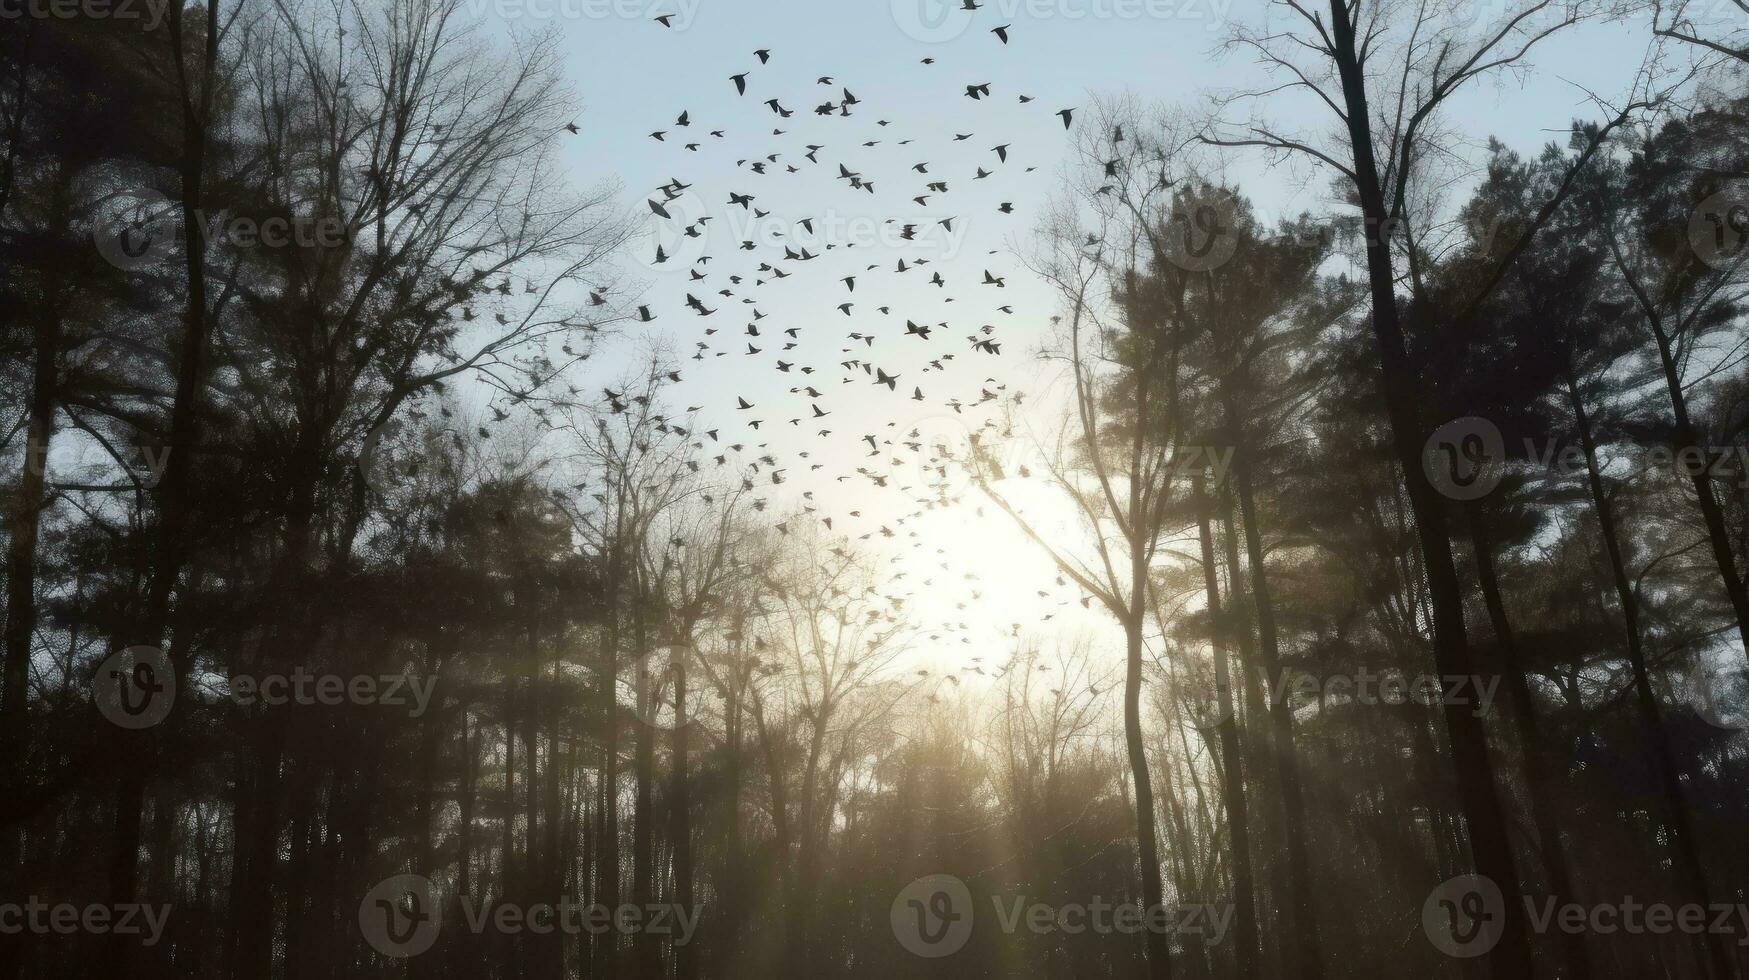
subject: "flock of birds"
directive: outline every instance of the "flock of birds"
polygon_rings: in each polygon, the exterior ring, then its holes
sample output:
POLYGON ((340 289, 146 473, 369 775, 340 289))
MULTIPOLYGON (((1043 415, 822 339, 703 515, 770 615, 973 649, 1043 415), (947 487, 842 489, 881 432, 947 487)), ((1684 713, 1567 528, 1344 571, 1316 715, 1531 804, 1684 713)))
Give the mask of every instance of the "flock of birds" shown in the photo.
MULTIPOLYGON (((680 317, 697 324, 689 358, 700 363, 735 357, 734 377, 770 370, 780 386, 753 386, 716 409, 694 404, 688 414, 723 420, 709 430, 656 418, 656 427, 680 436, 702 454, 688 466, 736 467, 746 493, 785 483, 791 470, 832 480, 821 488, 848 483, 898 496, 890 514, 868 515, 851 503, 832 514, 811 489, 802 491, 796 509, 772 525, 787 536, 799 521, 816 521, 828 533, 922 550, 933 545, 914 525, 926 512, 960 502, 953 488, 957 442, 1007 434, 987 410, 992 403, 1020 404, 1025 394, 988 375, 967 392, 944 396, 924 390, 952 384, 947 371, 955 358, 997 358, 1005 342, 993 322, 957 328, 944 317, 908 318, 879 296, 902 278, 942 305, 959 303, 976 322, 1014 316, 1006 276, 991 270, 950 278, 929 245, 968 223, 954 208, 962 180, 986 188, 1037 168, 1009 166, 1015 142, 985 138, 969 164, 962 145, 978 139, 973 131, 934 137, 952 149, 955 165, 934 165, 924 139, 893 139, 893 120, 870 117, 854 90, 831 75, 817 76, 806 99, 767 89, 774 50, 754 50, 749 65, 723 79, 723 98, 762 101, 772 127, 729 173, 707 175, 736 185, 713 210, 693 193, 701 181, 673 177, 651 189, 645 200, 654 236, 651 269, 687 275, 673 296, 637 305, 634 320, 675 332, 680 317), (880 208, 877 187, 902 189, 918 216, 881 218, 889 248, 866 260, 852 253, 863 242, 822 240, 818 216, 790 219, 772 214, 787 192, 771 185, 824 174, 854 214, 880 208), (769 322, 760 300, 780 291, 793 298, 798 281, 832 292, 836 300, 801 326, 769 322), (847 397, 862 400, 852 413, 865 415, 871 399, 896 399, 877 432, 838 431, 835 402, 847 397), (808 144, 785 127, 815 97, 810 114, 844 136, 808 144), (852 162, 883 145, 915 148, 888 172, 852 162), (831 363, 808 363, 835 321, 849 328, 827 341, 838 349, 831 363), (861 462, 833 475, 829 446, 861 462), (754 226, 772 229, 767 235, 713 234, 718 228, 741 232, 754 226), (957 440, 939 430, 959 426, 957 440), (710 242, 729 255, 708 254, 710 242)), ((957 634, 959 644, 973 645, 976 631, 960 614, 985 597, 976 572, 956 573, 949 549, 934 544, 928 573, 918 577, 933 602, 952 601, 946 621, 920 631, 935 644, 957 634)), ((683 159, 730 134, 683 109, 646 136, 683 159)), ((917 592, 905 581, 911 572, 895 564, 884 588, 842 598, 869 606, 870 622, 900 623, 917 592)), ((1058 575, 1057 588, 1024 599, 1047 622, 1074 602, 1068 582, 1058 575)), ((991 82, 973 81, 948 87, 957 97, 984 104, 1000 97, 991 82)), ((1010 668, 975 656, 959 672, 997 677, 1010 668)), ((1043 116, 1054 132, 1074 126, 1074 107, 1043 116)), ((627 393, 603 389, 609 413, 627 412, 627 393)), ((1012 650, 1024 627, 1017 620, 995 628, 1012 650)), ((991 44, 1010 44, 1012 24, 990 27, 991 44)), ((1004 217, 1016 214, 1013 201, 997 201, 991 210, 1004 217)), ((755 495, 751 506, 764 513, 771 502, 755 495)), ((1031 94, 1014 93, 1021 106, 1035 103, 1031 94)), ((677 384, 678 370, 655 380, 677 384)), ((654 20, 670 28, 670 14, 654 20)))

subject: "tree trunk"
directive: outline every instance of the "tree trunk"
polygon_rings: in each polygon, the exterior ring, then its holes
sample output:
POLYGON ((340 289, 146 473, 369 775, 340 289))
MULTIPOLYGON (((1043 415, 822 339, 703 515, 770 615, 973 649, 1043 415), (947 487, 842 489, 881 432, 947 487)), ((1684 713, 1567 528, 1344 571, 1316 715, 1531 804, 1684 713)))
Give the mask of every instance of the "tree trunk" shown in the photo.
MULTIPOLYGON (((177 364, 177 380, 160 481, 154 489, 159 516, 146 602, 141 619, 139 642, 152 646, 163 644, 169 623, 171 593, 185 561, 191 505, 188 476, 197 436, 198 412, 205 379, 208 312, 204 210, 208 122, 211 112, 219 33, 217 0, 206 0, 203 30, 203 57, 192 78, 181 52, 187 49, 183 8, 166 9, 170 43, 176 52, 177 88, 181 110, 182 142, 179 169, 181 189, 185 299, 177 364)), ((117 837, 111 863, 111 902, 126 903, 134 900, 139 821, 151 765, 124 766, 116 791, 117 837)), ((113 976, 126 977, 134 950, 128 936, 112 935, 109 965, 113 976)), ((185 690, 192 671, 192 658, 173 648, 169 652, 177 690, 185 690)), ((156 759, 184 728, 180 716, 172 718, 165 734, 140 755, 156 759)), ((132 732, 134 742, 147 740, 132 732)))
MULTIPOLYGON (((1374 156, 1370 106, 1347 0, 1330 0, 1333 53, 1341 82, 1358 195, 1367 236, 1366 247, 1374 332, 1394 446, 1408 490, 1432 602, 1435 661, 1441 674, 1449 678, 1474 677, 1464 619, 1463 602, 1441 503, 1421 464, 1426 433, 1417 411, 1419 392, 1398 315, 1388 234, 1389 216, 1374 156)), ((1489 955, 1495 980, 1528 980, 1532 972, 1529 930, 1506 820, 1487 747, 1485 724, 1464 705, 1449 703, 1443 709, 1476 871, 1498 888, 1503 900, 1500 935, 1489 955)))
POLYGON ((35 600, 38 540, 45 499, 47 461, 53 439, 60 384, 58 368, 63 330, 60 311, 53 294, 59 289, 45 289, 45 305, 33 335, 35 351, 26 428, 25 456, 8 527, 4 678, 0 716, 7 773, 16 793, 23 790, 29 752, 28 689, 31 652, 37 619, 35 600))
POLYGON ((1224 799, 1232 854, 1236 968, 1240 977, 1258 977, 1259 952, 1243 758, 1230 685, 1226 641, 1228 630, 1222 612, 1209 513, 1201 473, 1194 476, 1194 494, 1198 502, 1199 535, 1213 651, 1224 799))
MULTIPOLYGON (((1708 466, 1702 465, 1690 476, 1707 531, 1710 546, 1725 590, 1734 612, 1745 657, 1749 660, 1749 590, 1738 568, 1722 508, 1714 494, 1708 466)), ((1678 458, 1687 450, 1700 450, 1696 431, 1693 426, 1671 344, 1655 307, 1636 287, 1635 292, 1656 342, 1661 370, 1674 416, 1678 458)))
MULTIPOLYGON (((565 791, 573 785, 574 756, 561 750, 560 727, 563 719, 556 700, 560 654, 555 650, 551 684, 545 681, 546 669, 537 663, 535 674, 543 689, 540 696, 547 733, 546 776, 543 785, 543 862, 539 867, 543 901, 558 904, 564 888, 566 869, 572 867, 572 849, 568 844, 575 836, 566 836, 565 791)), ((565 974, 565 944, 562 931, 555 930, 550 939, 543 942, 545 962, 543 966, 549 977, 562 978, 565 974)))
MULTIPOLYGON (((1135 788, 1134 803, 1144 916, 1158 915, 1163 903, 1163 890, 1156 832, 1155 803, 1141 729, 1139 700, 1142 678, 1142 636, 1145 587, 1145 570, 1138 556, 1134 561, 1132 611, 1125 624, 1127 653, 1124 705, 1124 725, 1128 761, 1135 788)), ((1167 937, 1160 929, 1145 929, 1148 976, 1154 980, 1171 980, 1167 937)))
MULTIPOLYGON (((690 914, 694 906, 694 873, 691 840, 691 810, 689 776, 689 726, 687 706, 687 658, 692 650, 690 642, 683 642, 673 664, 675 688, 674 728, 672 739, 672 774, 669 834, 673 851, 674 902, 683 914, 690 914)), ((673 946, 676 980, 695 980, 697 972, 690 942, 673 946)))
MULTIPOLYGON (((636 694, 640 709, 634 758, 633 870, 632 901, 646 910, 654 901, 654 835, 653 796, 655 780, 654 743, 658 732, 643 718, 654 712, 654 692, 647 621, 647 608, 650 600, 641 570, 635 568, 633 603, 634 660, 637 665, 636 694)), ((634 956, 633 976, 639 980, 656 980, 659 964, 654 934, 640 928, 632 937, 634 956)))
MULTIPOLYGON (((618 540, 608 543, 606 616, 607 628, 603 631, 599 685, 602 762, 600 777, 601 825, 597 847, 599 903, 615 909, 620 901, 620 873, 618 797, 619 717, 617 700, 618 651, 620 640, 621 567, 618 540)), ((618 963, 618 944, 614 933, 610 931, 597 938, 595 975, 602 980, 615 980, 618 963)))
MULTIPOLYGON (((1260 664, 1266 679, 1282 693, 1269 703, 1270 740, 1275 752, 1276 775, 1283 807, 1283 828, 1287 850, 1288 892, 1283 896, 1293 907, 1293 929, 1300 975, 1307 980, 1315 980, 1323 975, 1321 947, 1305 832, 1305 805, 1293 732, 1293 718, 1279 656, 1279 644, 1253 489, 1249 446, 1240 446, 1235 454, 1234 475, 1246 547, 1253 607, 1258 629, 1260 664)), ((1226 412, 1237 436, 1236 414, 1230 406, 1226 412)))
MULTIPOLYGON (((1710 905, 1708 885, 1691 816, 1681 792, 1680 765, 1662 717, 1662 710, 1649 681, 1642 641, 1638 601, 1626 570, 1611 502, 1607 496, 1596 461, 1596 446, 1588 415, 1573 377, 1569 375, 1566 381, 1569 406, 1572 410, 1587 463, 1587 482, 1601 529, 1612 579, 1626 625, 1628 654, 1641 721, 1656 756, 1654 761, 1674 831, 1676 853, 1695 898, 1703 907, 1710 905)), ((1733 955, 1718 932, 1708 929, 1706 942, 1716 978, 1736 977, 1733 955)))
MULTIPOLYGON (((1533 819, 1541 844, 1553 899, 1560 903, 1578 902, 1572 874, 1556 815, 1558 807, 1549 792, 1557 776, 1549 764, 1535 706, 1499 586, 1491 538, 1487 528, 1487 518, 1476 505, 1466 507, 1478 575, 1489 619, 1503 655, 1509 706, 1522 743, 1526 769, 1526 785, 1533 819)), ((1573 980, 1591 980, 1591 965, 1583 935, 1576 931, 1563 931, 1563 945, 1573 980)))
POLYGON ((473 896, 473 826, 476 801, 476 757, 470 729, 470 714, 465 704, 458 707, 460 719, 461 757, 462 765, 458 788, 457 861, 457 895, 473 896))

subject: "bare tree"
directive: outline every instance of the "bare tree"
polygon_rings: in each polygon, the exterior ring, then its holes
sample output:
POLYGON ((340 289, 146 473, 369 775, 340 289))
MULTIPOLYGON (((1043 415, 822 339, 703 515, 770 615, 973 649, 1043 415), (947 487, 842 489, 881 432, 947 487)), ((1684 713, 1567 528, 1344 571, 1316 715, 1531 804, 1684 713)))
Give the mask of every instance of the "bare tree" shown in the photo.
MULTIPOLYGON (((637 374, 603 391, 605 405, 567 406, 566 430, 574 439, 584 481, 577 489, 582 502, 573 513, 577 528, 602 569, 605 613, 595 680, 602 730, 598 887, 605 903, 617 906, 622 885, 619 848, 621 731, 627 721, 649 718, 654 710, 648 661, 656 648, 652 631, 651 554, 669 554, 667 541, 650 548, 651 531, 670 509, 700 491, 693 483, 679 479, 691 450, 681 430, 670 424, 657 398, 670 373, 653 353, 637 374), (627 634, 630 638, 633 710, 622 710, 619 691, 627 634)), ((654 869, 649 849, 654 828, 651 807, 656 733, 650 725, 634 723, 634 893, 642 903, 652 901, 654 869)), ((610 976, 619 969, 616 937, 609 935, 597 945, 595 968, 610 976)), ((640 941, 640 967, 647 967, 651 951, 640 941)))
MULTIPOLYGON (((744 477, 739 485, 726 487, 695 477, 677 473, 671 481, 693 488, 686 498, 664 512, 651 530, 650 538, 659 548, 644 548, 645 574, 651 582, 663 618, 660 631, 669 654, 667 669, 673 692, 672 718, 669 730, 671 744, 668 839, 670 843, 674 901, 683 909, 691 909, 695 901, 695 872, 692 844, 692 803, 689 762, 695 725, 688 698, 690 671, 698 655, 700 625, 723 617, 730 584, 748 572, 742 557, 754 532, 742 500, 753 488, 754 473, 744 477)), ((698 968, 687 943, 671 947, 677 980, 691 980, 698 968)), ((688 470, 697 469, 697 461, 687 461, 688 470)), ((684 439, 691 430, 682 428, 677 433, 684 439)))
POLYGON ((785 940, 791 967, 803 972, 813 969, 818 955, 815 912, 830 831, 841 800, 848 766, 862 758, 861 741, 872 728, 883 723, 913 688, 883 677, 892 661, 906 651, 913 631, 890 596, 880 593, 877 568, 841 543, 828 543, 810 526, 759 575, 772 614, 759 630, 774 658, 763 663, 749 701, 760 751, 764 758, 770 811, 781 875, 796 918, 785 940))
MULTIPOLYGON (((1739 62, 1749 62, 1749 44, 1740 43, 1740 31, 1728 31, 1729 36, 1723 39, 1710 38, 1705 35, 1720 27, 1716 23, 1695 19, 1693 3, 1689 0, 1675 0, 1667 3, 1663 0, 1654 0, 1651 4, 1654 31, 1656 35, 1694 46, 1739 62)), ((1743 15, 1749 15, 1749 5, 1742 0, 1729 0, 1732 6, 1743 15)))
MULTIPOLYGON (((1172 319, 1160 297, 1149 293, 1141 265, 1149 260, 1146 222, 1160 220, 1157 193, 1168 184, 1161 159, 1159 169, 1123 168, 1148 183, 1133 201, 1134 214, 1101 208, 1103 179, 1115 169, 1103 163, 1085 172, 1084 203, 1090 201, 1098 229, 1087 230, 1069 204, 1060 205, 1046 229, 1046 251, 1036 270, 1056 288, 1067 310, 1056 358, 1063 363, 1072 394, 1072 410, 1050 445, 1035 439, 1050 490, 1074 509, 1090 552, 1046 536, 998 484, 1005 478, 986 447, 974 446, 967 457, 977 486, 1083 590, 1097 599, 1122 627, 1126 637, 1125 738, 1132 777, 1142 892, 1145 906, 1152 910, 1163 902, 1154 797, 1141 726, 1144 633, 1150 606, 1148 590, 1178 472, 1179 342, 1185 325, 1172 319), (1104 290, 1122 311, 1124 330, 1110 319, 1104 290)), ((1172 974, 1165 935, 1150 929, 1146 937, 1149 971, 1161 980, 1172 974)), ((1106 146, 1084 147, 1083 162, 1102 159, 1106 146)), ((1116 124, 1107 120, 1092 139, 1102 142, 1116 124)))
MULTIPOLYGON (((552 37, 522 45, 509 60, 470 37, 456 0, 408 0, 376 9, 318 2, 278 4, 277 17, 253 36, 243 75, 259 182, 242 205, 305 230, 285 247, 251 248, 232 284, 242 302, 238 317, 218 325, 216 346, 259 348, 260 357, 235 359, 234 403, 277 448, 281 549, 268 588, 296 590, 320 566, 315 530, 333 507, 341 524, 323 574, 342 577, 350 566, 351 543, 370 508, 367 475, 355 473, 349 500, 323 497, 320 476, 345 448, 382 427, 408 402, 466 374, 517 400, 548 380, 560 366, 537 355, 546 342, 590 336, 581 282, 624 238, 623 224, 602 193, 580 195, 560 187, 550 154, 571 115, 552 37)), ((233 868, 239 895, 263 894, 274 873, 282 726, 269 719, 254 729, 246 839, 233 868)), ((272 957, 271 905, 249 901, 240 914, 234 969, 262 974, 272 957)), ((263 654, 269 664, 285 663, 321 626, 312 610, 293 603, 272 626, 263 654)))

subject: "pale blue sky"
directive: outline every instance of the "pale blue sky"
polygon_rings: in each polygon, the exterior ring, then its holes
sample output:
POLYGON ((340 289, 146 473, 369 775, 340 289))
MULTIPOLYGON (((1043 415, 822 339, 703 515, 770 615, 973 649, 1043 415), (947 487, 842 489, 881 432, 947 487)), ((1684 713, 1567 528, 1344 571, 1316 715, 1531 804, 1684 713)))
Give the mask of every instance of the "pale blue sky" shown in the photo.
MULTIPOLYGON (((673 392, 679 408, 701 404, 701 427, 719 427, 723 443, 765 444, 790 467, 784 489, 767 488, 779 513, 804 490, 853 537, 891 523, 903 498, 853 474, 858 465, 891 472, 908 432, 943 433, 977 413, 955 414, 945 404, 1001 383, 1034 391, 1042 380, 1034 351, 1057 304, 1017 263, 1045 203, 1058 191, 1070 141, 1054 114, 1061 107, 1088 107, 1097 93, 1198 108, 1209 91, 1254 86, 1261 77, 1250 59, 1218 50, 1234 22, 1256 23, 1267 8, 1255 0, 1050 0, 989 0, 970 18, 925 0, 478 0, 520 30, 562 29, 568 74, 583 101, 582 134, 564 141, 565 159, 580 181, 618 180, 626 207, 645 221, 644 199, 671 177, 690 183, 696 196, 671 205, 683 224, 706 212, 715 218, 702 239, 664 239, 676 259, 663 268, 632 263, 659 318, 614 349, 624 352, 653 339, 674 349, 686 380, 673 392), (805 265, 780 260, 802 217, 840 247, 805 265), (895 393, 839 362, 857 356, 901 377, 895 393), (851 118, 814 116, 816 103, 839 100, 846 87, 861 101, 851 118), (967 336, 989 323, 1004 346, 1000 358, 972 352, 967 336), (754 228, 746 211, 727 205, 730 192, 747 193, 774 217, 754 228), (874 195, 853 190, 835 176, 841 162, 877 184, 874 195), (926 342, 903 336, 905 320, 951 324, 926 342), (752 288, 760 260, 776 260, 792 277, 752 288), (918 224, 921 242, 896 241, 886 220, 918 224), (951 186, 922 207, 909 200, 933 179, 951 186), (742 335, 751 314, 742 297, 758 300, 760 338, 742 335), (702 318, 683 306, 689 291, 718 312, 702 318), (764 176, 737 164, 780 153, 764 176), (870 460, 864 434, 895 443, 870 460), (763 102, 775 97, 796 115, 780 121, 763 102), (990 99, 968 100, 965 85, 990 84, 990 99), (899 275, 895 263, 920 257, 932 265, 899 275), (824 144, 817 167, 802 160, 806 144, 824 144), (728 76, 748 72, 748 94, 737 96, 728 76), (980 284, 984 270, 1007 279, 1005 289, 980 284), (798 328, 797 348, 783 353, 784 329, 798 328), (823 391, 819 400, 787 390, 808 383, 823 391), (879 338, 872 347, 846 337, 852 330, 879 338), (943 372, 928 366, 945 352, 956 355, 943 372), (676 13, 672 29, 652 22, 657 13, 676 13), (931 222, 957 217, 951 238, 931 222), (1011 23, 1007 46, 988 31, 1011 23), (751 254, 735 247, 745 237, 762 242, 751 254), (757 405, 750 413, 734 409, 737 394, 757 405), (703 361, 688 360, 700 341, 710 346, 703 361), (991 150, 997 143, 1011 146, 1006 165, 991 150), (688 279, 689 266, 711 273, 703 282, 688 279), (771 63, 761 66, 752 52, 769 48, 771 63), (948 281, 943 289, 928 285, 934 270, 948 281), (742 425, 751 417, 765 420, 758 433, 742 425), (814 420, 810 402, 833 414, 814 420), (750 277, 731 288, 730 272, 750 277), (927 176, 909 169, 928 160, 927 176), (857 275, 854 293, 840 280, 857 275), (920 385, 926 401, 907 398, 920 385)), ((1591 24, 1539 48, 1533 73, 1502 77, 1468 92, 1447 117, 1453 131, 1480 144, 1492 135, 1527 153, 1563 134, 1572 117, 1599 118, 1583 90, 1617 97, 1646 53, 1644 25, 1591 24)), ((1035 625, 1044 606, 1078 597, 1072 588, 1036 598, 1053 577, 1045 561, 999 519, 954 513, 907 524, 886 547, 949 544, 954 565, 925 594, 967 571, 996 584, 977 624, 995 644, 1013 620, 1035 625)), ((1230 169, 1265 217, 1303 209, 1330 213, 1326 179, 1294 179, 1245 154, 1230 169)), ((1329 132, 1328 117, 1282 118, 1277 122, 1329 132)), ((952 616, 954 594, 942 592, 931 615, 952 616)), ((920 586, 932 563, 920 563, 911 584, 920 586)), ((899 468, 894 483, 918 475, 899 468)))

